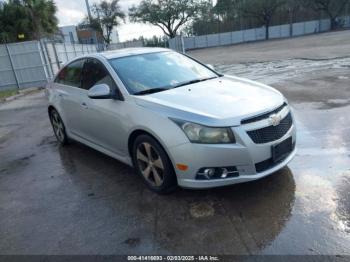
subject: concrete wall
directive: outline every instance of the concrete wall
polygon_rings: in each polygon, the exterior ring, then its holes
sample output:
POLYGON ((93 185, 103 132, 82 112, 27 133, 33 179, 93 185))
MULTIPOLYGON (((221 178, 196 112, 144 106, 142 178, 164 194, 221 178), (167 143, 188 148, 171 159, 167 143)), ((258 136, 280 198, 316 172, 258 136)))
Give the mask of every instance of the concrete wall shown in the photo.
POLYGON ((19 89, 35 86, 41 86, 45 84, 47 80, 48 74, 43 58, 40 44, 36 41, 29 41, 31 42, 17 43, 4 45, 0 45, 0 90, 4 89, 21 88, 19 89))
POLYGON ((3 45, 0 45, 0 90, 11 89, 17 88, 22 89, 32 87, 42 87, 56 74, 60 67, 68 61, 80 55, 97 52, 97 46, 95 45, 72 44, 68 43, 59 43, 39 41, 29 41, 27 42, 15 43, 3 45))
POLYGON ((143 42, 139 40, 135 41, 129 41, 125 42, 115 43, 110 44, 107 48, 109 50, 114 50, 124 48, 137 47, 141 47, 143 46, 143 42))
MULTIPOLYGON (((0 90, 19 88, 20 89, 32 87, 41 87, 45 85, 47 81, 53 77, 63 65, 75 57, 87 54, 99 52, 104 50, 104 46, 85 44, 59 43, 52 42, 42 40, 44 41, 32 41, 0 45, 0 90)), ((133 41, 131 42, 120 43, 110 45, 108 49, 111 50, 127 47, 142 47, 143 45, 142 41, 133 41)))
POLYGON ((63 36, 64 40, 64 42, 69 43, 78 43, 79 41, 76 29, 76 26, 72 25, 68 26, 65 26, 59 27, 59 29, 63 36), (70 35, 71 33, 71 37, 70 35))
MULTIPOLYGON (((183 37, 178 37, 169 40, 169 46, 170 48, 178 51, 194 49, 228 45, 256 41, 265 40, 265 27, 246 30, 229 32, 217 34, 212 34, 199 36, 183 37)), ((323 20, 317 20, 298 23, 273 26, 269 28, 269 33, 270 39, 287 38, 329 31, 330 29, 330 19, 325 19, 323 20)), ((344 22, 343 28, 350 28, 350 17, 344 17, 340 19, 344 22)))

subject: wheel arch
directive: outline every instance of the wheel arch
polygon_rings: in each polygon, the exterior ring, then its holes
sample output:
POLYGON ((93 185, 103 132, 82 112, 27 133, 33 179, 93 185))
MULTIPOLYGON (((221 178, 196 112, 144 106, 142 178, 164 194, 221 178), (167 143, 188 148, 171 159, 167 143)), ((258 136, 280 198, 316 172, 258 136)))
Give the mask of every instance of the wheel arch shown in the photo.
POLYGON ((49 111, 47 111, 50 117, 50 113, 53 109, 54 110, 58 113, 62 120, 64 124, 66 124, 65 117, 58 109, 58 108, 51 104, 50 104, 47 109, 49 111))
POLYGON ((175 172, 175 164, 168 150, 168 149, 163 142, 159 137, 144 129, 136 129, 131 132, 128 139, 128 152, 132 160, 132 154, 133 146, 134 142, 138 136, 143 135, 147 135, 151 137, 157 141, 161 146, 166 153, 172 165, 175 172))
POLYGON ((152 137, 154 139, 159 143, 162 145, 163 149, 165 149, 163 143, 154 135, 148 131, 147 131, 143 129, 136 129, 131 132, 128 139, 128 152, 131 157, 132 157, 132 153, 133 147, 134 142, 138 136, 143 135, 148 135, 152 137))
POLYGON ((48 109, 48 113, 49 115, 52 110, 56 110, 57 112, 57 110, 53 105, 49 105, 47 111, 48 109))

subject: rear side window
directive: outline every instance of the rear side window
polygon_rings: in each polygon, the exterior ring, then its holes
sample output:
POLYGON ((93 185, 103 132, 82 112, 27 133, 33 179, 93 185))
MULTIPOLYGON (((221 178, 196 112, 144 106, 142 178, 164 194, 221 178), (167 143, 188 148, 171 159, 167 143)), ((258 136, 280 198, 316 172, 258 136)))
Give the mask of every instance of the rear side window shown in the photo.
POLYGON ((82 71, 85 59, 80 59, 82 60, 78 60, 71 63, 61 70, 59 74, 55 80, 55 82, 66 85, 80 88, 81 86, 81 79, 82 71))
POLYGON ((82 88, 87 90, 91 88, 93 86, 99 84, 106 84, 113 90, 117 87, 114 81, 105 67, 101 62, 96 59, 91 58, 86 61, 83 71, 82 88))

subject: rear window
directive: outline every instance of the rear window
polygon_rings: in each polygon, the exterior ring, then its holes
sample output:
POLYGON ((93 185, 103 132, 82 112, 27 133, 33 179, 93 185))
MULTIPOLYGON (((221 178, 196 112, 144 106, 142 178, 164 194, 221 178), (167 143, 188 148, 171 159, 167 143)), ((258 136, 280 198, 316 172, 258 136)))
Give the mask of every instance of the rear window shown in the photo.
POLYGON ((84 60, 82 59, 83 60, 78 60, 71 63, 62 69, 58 75, 55 80, 56 83, 60 83, 61 84, 80 88, 81 86, 81 77, 82 69, 84 64, 84 60))

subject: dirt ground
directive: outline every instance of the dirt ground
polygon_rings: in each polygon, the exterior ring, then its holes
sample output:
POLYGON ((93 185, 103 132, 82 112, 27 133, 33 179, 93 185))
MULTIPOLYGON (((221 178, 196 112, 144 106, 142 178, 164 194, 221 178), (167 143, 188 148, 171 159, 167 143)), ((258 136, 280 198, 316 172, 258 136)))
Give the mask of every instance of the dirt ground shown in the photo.
POLYGON ((241 254, 350 255, 350 35, 350 31, 343 31, 299 38, 191 51, 191 55, 216 66, 219 71, 265 82, 277 88, 289 99, 296 118, 298 131, 298 154, 289 166, 271 176, 256 182, 209 190, 197 191, 180 189, 170 196, 159 196, 147 190, 132 169, 102 154, 77 143, 62 148, 57 145, 47 116, 46 101, 43 91, 0 104, 0 254, 241 254))

